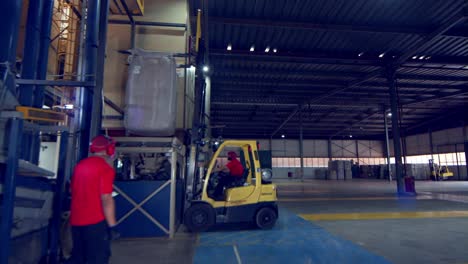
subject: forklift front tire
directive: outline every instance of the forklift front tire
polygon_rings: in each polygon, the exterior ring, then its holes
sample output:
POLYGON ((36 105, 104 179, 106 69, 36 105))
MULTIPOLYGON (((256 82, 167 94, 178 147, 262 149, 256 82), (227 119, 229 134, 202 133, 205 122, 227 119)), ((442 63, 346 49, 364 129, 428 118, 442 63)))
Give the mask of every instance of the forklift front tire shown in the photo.
POLYGON ((216 215, 214 209, 210 205, 203 203, 195 203, 186 210, 184 217, 184 223, 190 232, 200 232, 207 231, 210 227, 214 225, 216 220, 216 215))
POLYGON ((257 227, 265 230, 273 228, 276 222, 277 218, 276 212, 271 208, 269 207, 262 207, 257 213, 255 218, 257 227))

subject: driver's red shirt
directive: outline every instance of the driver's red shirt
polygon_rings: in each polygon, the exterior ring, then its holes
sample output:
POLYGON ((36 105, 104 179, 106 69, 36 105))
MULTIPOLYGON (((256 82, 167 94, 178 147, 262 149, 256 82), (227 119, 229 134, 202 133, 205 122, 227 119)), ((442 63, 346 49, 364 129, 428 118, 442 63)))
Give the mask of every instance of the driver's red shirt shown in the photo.
POLYGON ((73 226, 79 226, 90 225, 98 223, 105 219, 101 199, 101 194, 110 194, 113 190, 113 183, 115 175, 115 170, 108 164, 104 158, 96 156, 92 156, 79 162, 75 168, 71 181, 71 193, 72 197, 71 204, 71 209, 70 224, 73 226))
POLYGON ((233 159, 228 163, 226 165, 229 169, 230 170, 230 174, 231 176, 240 177, 243 175, 244 169, 241 163, 237 159, 233 159))

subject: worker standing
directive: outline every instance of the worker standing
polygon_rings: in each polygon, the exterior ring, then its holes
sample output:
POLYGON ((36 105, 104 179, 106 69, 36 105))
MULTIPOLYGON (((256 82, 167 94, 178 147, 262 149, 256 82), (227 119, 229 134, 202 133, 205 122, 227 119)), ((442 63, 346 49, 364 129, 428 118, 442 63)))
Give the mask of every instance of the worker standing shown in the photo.
POLYGON ((115 203, 112 195, 115 170, 109 164, 115 152, 115 141, 107 136, 99 135, 92 140, 90 147, 91 156, 80 161, 75 167, 71 181, 71 208, 70 223, 72 227, 73 248, 71 258, 68 263, 76 263, 103 264, 108 263, 111 253, 110 245, 112 229, 116 226, 115 209, 115 203))

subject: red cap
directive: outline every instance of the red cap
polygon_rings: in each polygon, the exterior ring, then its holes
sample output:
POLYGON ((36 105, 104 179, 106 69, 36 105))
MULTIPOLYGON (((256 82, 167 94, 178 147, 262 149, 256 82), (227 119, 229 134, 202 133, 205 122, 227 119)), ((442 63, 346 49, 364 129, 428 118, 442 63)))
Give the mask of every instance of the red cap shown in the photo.
POLYGON ((113 140, 110 138, 103 135, 98 135, 92 139, 90 146, 90 151, 93 153, 97 152, 106 151, 109 146, 113 144, 113 140))
POLYGON ((237 154, 235 152, 231 151, 227 153, 228 158, 234 159, 237 158, 237 154))

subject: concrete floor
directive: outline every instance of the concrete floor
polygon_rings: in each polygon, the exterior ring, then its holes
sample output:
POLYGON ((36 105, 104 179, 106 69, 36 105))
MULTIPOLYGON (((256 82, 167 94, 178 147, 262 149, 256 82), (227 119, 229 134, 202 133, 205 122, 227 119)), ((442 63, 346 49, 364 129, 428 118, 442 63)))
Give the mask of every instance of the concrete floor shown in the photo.
POLYGON ((395 196, 395 182, 360 180, 345 181, 321 181, 313 180, 302 182, 291 180, 277 181, 280 210, 280 219, 272 231, 263 231, 248 229, 233 231, 218 229, 216 231, 195 235, 180 232, 174 241, 159 238, 122 240, 114 243, 112 263, 286 263, 468 263, 468 182, 416 182, 416 188, 419 195, 415 198, 399 198, 395 196))

